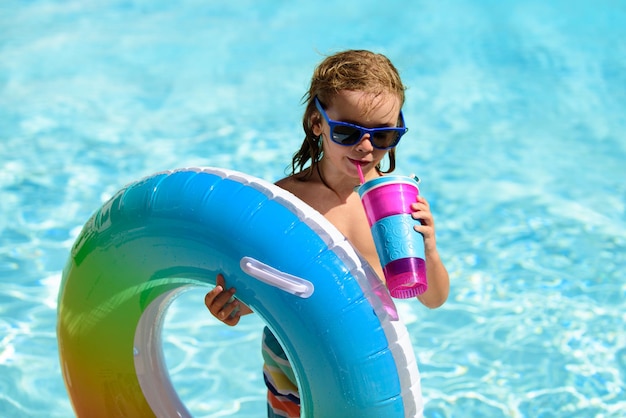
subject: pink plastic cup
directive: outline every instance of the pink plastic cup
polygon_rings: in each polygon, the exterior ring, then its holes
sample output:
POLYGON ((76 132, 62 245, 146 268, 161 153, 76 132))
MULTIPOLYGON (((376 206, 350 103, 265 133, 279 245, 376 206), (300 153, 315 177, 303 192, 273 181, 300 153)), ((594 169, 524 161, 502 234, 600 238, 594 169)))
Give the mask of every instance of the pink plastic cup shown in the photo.
POLYGON ((384 176, 367 181, 359 187, 358 191, 369 222, 379 258, 382 264, 387 286, 391 295, 396 298, 411 298, 423 293, 427 288, 423 237, 412 228, 419 221, 412 218, 411 213, 411 205, 419 194, 418 182, 414 178, 403 176, 384 176))

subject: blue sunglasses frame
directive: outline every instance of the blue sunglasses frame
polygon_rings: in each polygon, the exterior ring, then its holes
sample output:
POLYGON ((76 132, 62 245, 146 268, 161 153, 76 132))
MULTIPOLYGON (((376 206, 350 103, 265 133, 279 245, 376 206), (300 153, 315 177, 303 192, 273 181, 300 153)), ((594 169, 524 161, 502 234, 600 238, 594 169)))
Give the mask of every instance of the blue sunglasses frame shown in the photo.
POLYGON ((330 137, 332 141, 340 145, 347 146, 352 146, 360 142, 365 134, 369 134, 371 143, 374 148, 382 150, 393 148, 398 144, 401 138, 408 130, 405 124, 402 112, 401 110, 399 116, 402 127, 396 127, 366 128, 359 125, 334 120, 330 119, 316 96, 314 100, 316 107, 330 127, 330 137), (336 128, 341 128, 347 130, 344 132, 337 132, 336 128))

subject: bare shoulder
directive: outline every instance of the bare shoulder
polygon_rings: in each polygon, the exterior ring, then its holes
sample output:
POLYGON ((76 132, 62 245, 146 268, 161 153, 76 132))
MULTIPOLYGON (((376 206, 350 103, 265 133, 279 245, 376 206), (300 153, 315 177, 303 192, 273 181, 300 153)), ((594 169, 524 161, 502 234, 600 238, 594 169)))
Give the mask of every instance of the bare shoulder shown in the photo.
POLYGON ((274 183, 279 187, 293 194, 302 199, 306 190, 307 186, 307 182, 296 178, 292 175, 293 176, 286 177, 274 183))
POLYGON ((291 193, 311 206, 320 211, 320 206, 319 201, 323 199, 328 192, 322 185, 320 182, 313 179, 306 179, 292 175, 293 176, 286 177, 276 182, 275 184, 285 190, 291 193))
POLYGON ((289 176, 277 181, 275 184, 281 188, 291 192, 295 186, 296 186, 299 181, 295 181, 294 176, 289 176))
POLYGON ((311 182, 298 177, 294 175, 291 175, 280 180, 275 183, 279 187, 288 191, 298 196, 311 187, 311 182))

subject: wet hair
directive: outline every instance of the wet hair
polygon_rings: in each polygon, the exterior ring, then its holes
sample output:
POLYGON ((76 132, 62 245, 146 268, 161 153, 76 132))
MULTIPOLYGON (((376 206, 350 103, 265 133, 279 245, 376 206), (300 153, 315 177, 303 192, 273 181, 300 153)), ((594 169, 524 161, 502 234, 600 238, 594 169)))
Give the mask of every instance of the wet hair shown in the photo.
MULTIPOLYGON (((400 105, 404 105, 405 95, 405 88, 397 70, 386 56, 365 50, 347 50, 327 57, 318 65, 314 71, 309 89, 302 99, 306 107, 303 117, 303 125, 305 137, 300 149, 294 154, 291 167, 293 174, 299 174, 306 171, 310 161, 310 169, 300 178, 304 180, 310 176, 314 170, 319 170, 318 164, 323 154, 320 138, 313 133, 312 126, 313 116, 318 113, 314 101, 315 96, 319 99, 321 103, 331 103, 337 93, 343 90, 360 91, 373 94, 375 98, 382 94, 395 94, 400 100, 400 105)), ((388 150, 389 168, 383 172, 379 164, 375 169, 380 173, 391 173, 395 168, 395 148, 388 150)))

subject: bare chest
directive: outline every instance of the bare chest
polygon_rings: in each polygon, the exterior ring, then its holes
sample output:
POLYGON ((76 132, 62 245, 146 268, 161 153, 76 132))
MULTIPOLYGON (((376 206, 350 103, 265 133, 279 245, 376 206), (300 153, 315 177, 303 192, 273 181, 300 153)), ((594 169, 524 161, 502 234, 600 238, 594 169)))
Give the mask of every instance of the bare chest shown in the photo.
POLYGON ((350 242, 375 270, 381 279, 383 279, 382 268, 375 247, 365 213, 358 195, 354 193, 342 199, 326 187, 291 181, 282 181, 279 185, 297 196, 319 212, 335 226, 350 242))
POLYGON ((368 262, 382 279, 382 270, 368 222, 358 196, 355 200, 347 202, 343 205, 336 206, 324 213, 324 215, 351 243, 368 262))

